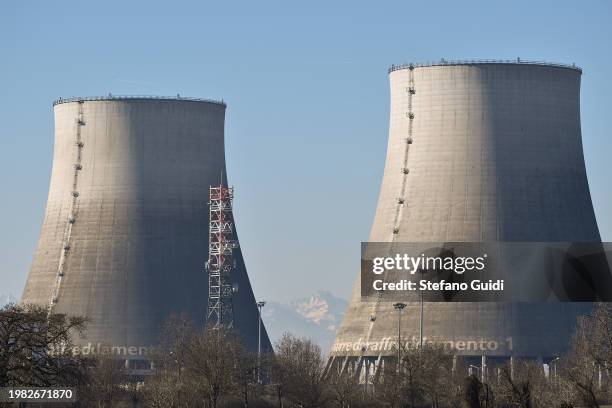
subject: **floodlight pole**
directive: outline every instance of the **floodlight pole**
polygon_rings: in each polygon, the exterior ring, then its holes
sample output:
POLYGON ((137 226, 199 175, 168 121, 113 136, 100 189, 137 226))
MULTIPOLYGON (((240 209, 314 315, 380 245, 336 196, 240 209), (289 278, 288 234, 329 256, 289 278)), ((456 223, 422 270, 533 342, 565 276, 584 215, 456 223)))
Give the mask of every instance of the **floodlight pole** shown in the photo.
MULTIPOLYGON (((419 329, 420 345, 421 351, 423 347, 424 327, 424 293, 422 289, 420 290, 421 294, 420 314, 419 329)), ((421 276, 427 271, 422 269, 420 270, 421 276)))
POLYGON ((262 315, 262 308, 265 306, 266 302, 265 301, 261 301, 257 302, 258 312, 259 310, 258 317, 258 343, 257 366, 257 382, 260 383, 261 381, 260 377, 261 363, 261 337, 262 315))
POLYGON ((398 312, 398 371, 401 363, 401 316, 402 310, 407 306, 405 305, 407 304, 398 302, 393 305, 394 307, 398 312))

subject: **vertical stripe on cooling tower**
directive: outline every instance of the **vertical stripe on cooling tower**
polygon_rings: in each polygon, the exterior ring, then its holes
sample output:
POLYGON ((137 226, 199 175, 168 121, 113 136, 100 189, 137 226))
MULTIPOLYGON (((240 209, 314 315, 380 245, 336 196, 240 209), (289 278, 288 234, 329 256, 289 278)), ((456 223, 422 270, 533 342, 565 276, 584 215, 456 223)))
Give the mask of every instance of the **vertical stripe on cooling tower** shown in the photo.
POLYGON ((59 294, 65 270, 66 263, 71 249, 70 245, 71 243, 72 228, 76 220, 78 213, 80 193, 78 187, 79 173, 82 169, 82 150, 84 146, 82 139, 81 127, 85 125, 83 113, 83 107, 84 101, 78 101, 78 114, 75 121, 76 129, 75 135, 76 157, 73 167, 73 172, 72 189, 70 193, 72 197, 68 216, 62 239, 61 250, 59 262, 55 282, 52 291, 51 298, 49 302, 49 313, 51 313, 55 304, 59 301, 59 294))
MULTIPOLYGON (((405 90, 408 95, 407 110, 405 114, 408 121, 408 131, 404 146, 404 152, 401 169, 402 175, 400 188, 396 203, 396 206, 390 242, 395 243, 400 232, 399 228, 402 218, 406 200, 406 186, 408 181, 409 171, 408 162, 409 158, 410 148, 414 140, 413 133, 413 123, 415 116, 413 109, 413 96, 416 92, 414 77, 414 65, 409 65, 409 86, 405 90)), ((382 300, 382 293, 378 292, 376 301, 371 309, 370 318, 370 324, 366 338, 369 340, 372 330, 374 326, 379 306, 382 300)))

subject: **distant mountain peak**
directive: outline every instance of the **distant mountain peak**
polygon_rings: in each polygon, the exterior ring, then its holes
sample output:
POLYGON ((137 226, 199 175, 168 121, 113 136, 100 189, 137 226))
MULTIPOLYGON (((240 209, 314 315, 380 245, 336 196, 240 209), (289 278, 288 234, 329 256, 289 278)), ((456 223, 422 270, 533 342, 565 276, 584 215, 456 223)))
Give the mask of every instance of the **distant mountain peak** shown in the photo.
POLYGON ((335 331, 336 316, 339 312, 343 314, 344 310, 338 311, 336 306, 341 302, 345 308, 346 302, 334 296, 330 293, 326 291, 320 291, 308 297, 300 299, 291 303, 295 308, 298 313, 308 320, 313 322, 319 325, 323 322, 331 322, 335 331))
POLYGON ((4 294, 0 294, 0 307, 2 307, 10 303, 18 303, 18 299, 16 297, 9 293, 2 293, 4 294))
POLYGON ((340 322, 348 304, 346 300, 340 298, 325 290, 321 290, 309 296, 285 303, 270 301, 263 310, 263 318, 272 341, 277 342, 284 332, 289 332, 297 336, 310 338, 320 345, 324 352, 328 352, 333 342, 340 322))

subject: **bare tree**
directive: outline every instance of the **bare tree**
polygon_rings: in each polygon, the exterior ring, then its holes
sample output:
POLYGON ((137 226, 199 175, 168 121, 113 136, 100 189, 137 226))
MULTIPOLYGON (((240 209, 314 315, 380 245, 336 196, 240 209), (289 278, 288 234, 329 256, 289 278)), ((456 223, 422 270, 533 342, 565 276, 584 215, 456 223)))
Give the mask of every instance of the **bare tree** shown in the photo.
POLYGON ((430 368, 427 359, 429 355, 425 349, 408 342, 403 348, 401 353, 402 359, 400 363, 399 372, 403 379, 404 389, 404 394, 406 395, 408 404, 412 408, 417 404, 424 401, 426 377, 428 376, 425 368, 430 368))
POLYGON ((217 408, 221 397, 231 395, 237 391, 237 360, 242 352, 241 346, 234 334, 230 331, 223 328, 213 329, 209 327, 200 335, 194 337, 189 348, 187 369, 190 375, 200 379, 203 385, 211 408, 217 408))
MULTIPOLYGON (((498 381, 493 383, 492 389, 497 401, 511 407, 531 407, 538 408, 571 407, 576 401, 576 393, 571 383, 563 376, 553 373, 545 374, 543 365, 532 360, 515 360, 513 369, 507 364, 499 368, 498 381)), ((564 359, 557 364, 564 364, 568 360, 564 359)))
POLYGON ((463 406, 467 408, 482 408, 482 403, 483 385, 476 376, 471 375, 464 379, 463 392, 463 406))
POLYGON ((401 392, 405 397, 405 403, 412 407, 422 404, 429 400, 433 407, 437 407, 457 397, 455 394, 457 390, 453 383, 454 379, 452 372, 452 356, 444 351, 442 346, 430 343, 422 346, 409 343, 402 347, 402 359, 396 374, 399 378, 399 384, 401 388, 401 392))
POLYGON ((79 401, 82 403, 86 402, 90 406, 109 408, 118 406, 121 403, 131 399, 133 392, 131 392, 133 387, 129 387, 130 379, 127 371, 125 368, 125 362, 110 355, 98 355, 93 361, 92 367, 88 368, 88 380, 87 385, 81 388, 79 394, 79 401))
POLYGON ((191 320, 185 314, 170 316, 164 325, 159 345, 151 355, 154 367, 153 374, 146 379, 144 386, 141 390, 141 394, 146 406, 157 407, 183 408, 196 407, 205 394, 201 381, 193 379, 188 370, 190 350, 193 341, 196 335, 196 330, 191 320))
POLYGON ((577 336, 581 333, 588 334, 580 340, 585 342, 586 351, 599 367, 607 367, 612 360, 612 303, 597 303, 591 314, 585 316, 578 321, 577 336))
POLYGON ((258 374, 257 372, 259 367, 257 355, 247 351, 241 347, 237 347, 236 364, 236 379, 237 393, 239 394, 245 408, 249 407, 250 398, 259 397, 263 388, 259 381, 258 374))
POLYGON ((179 396, 176 391, 178 387, 178 376, 169 374, 168 372, 164 370, 156 369, 152 375, 146 378, 145 384, 141 391, 141 397, 146 407, 155 408, 175 408, 180 406, 181 399, 185 402, 185 394, 179 396))
POLYGON ((180 315, 171 315, 164 325, 161 337, 161 342, 159 348, 155 351, 154 356, 157 364, 161 364, 164 368, 175 372, 180 381, 181 375, 185 368, 190 346, 196 333, 193 324, 185 314, 180 315))
POLYGON ((387 358, 381 366, 374 385, 374 394, 380 402, 392 408, 405 406, 414 407, 426 404, 435 408, 447 406, 458 406, 461 397, 462 383, 463 378, 453 373, 453 357, 445 351, 441 345, 431 344, 426 344, 422 347, 412 344, 407 344, 402 349, 402 357, 401 364, 397 365, 397 359, 387 358))
POLYGON ((404 380, 403 375, 401 375, 396 364, 391 364, 390 360, 387 360, 381 369, 381 372, 376 379, 374 386, 374 397, 389 408, 395 408, 403 406, 405 402, 404 393, 404 380))
POLYGON ((359 382, 354 372, 344 371, 345 372, 329 373, 327 376, 327 382, 329 387, 331 403, 340 408, 347 408, 357 403, 361 397, 363 386, 359 382))
POLYGON ((324 375, 324 362, 320 348, 310 340, 294 337, 286 332, 276 346, 276 356, 273 373, 273 380, 285 390, 284 394, 293 402, 302 408, 313 408, 324 407, 328 399, 328 390, 324 375))
POLYGON ((85 329, 85 319, 80 317, 69 317, 63 314, 49 313, 48 308, 32 305, 8 305, 0 310, 0 386, 38 386, 42 387, 59 386, 77 386, 86 382, 86 369, 91 362, 72 352, 74 337, 82 334, 85 329))
POLYGON ((581 317, 578 321, 577 328, 572 341, 572 348, 562 365, 564 375, 574 386, 581 404, 594 407, 599 405, 598 399, 610 399, 611 393, 609 378, 610 363, 612 359, 612 303, 598 303, 590 314, 581 317))
POLYGON ((543 376, 542 367, 537 364, 531 362, 519 360, 513 363, 514 367, 512 369, 507 365, 500 368, 499 385, 496 389, 499 400, 504 401, 516 407, 525 408, 530 408, 534 406, 533 401, 534 392, 537 384, 543 380, 543 376))
POLYGON ((590 332, 590 325, 582 325, 587 321, 584 318, 579 324, 578 329, 574 337, 570 353, 563 359, 559 365, 561 369, 561 373, 572 385, 576 394, 576 398, 580 404, 586 407, 592 407, 599 408, 599 401, 600 395, 598 387, 598 369, 596 361, 593 355, 592 344, 589 338, 590 332))
POLYGON ((459 398, 460 390, 460 386, 453 372, 453 357, 444 350, 443 346, 435 344, 429 343, 417 350, 412 350, 418 352, 421 366, 421 380, 419 385, 423 392, 423 396, 429 399, 433 408, 444 406, 450 406, 452 402, 459 398))

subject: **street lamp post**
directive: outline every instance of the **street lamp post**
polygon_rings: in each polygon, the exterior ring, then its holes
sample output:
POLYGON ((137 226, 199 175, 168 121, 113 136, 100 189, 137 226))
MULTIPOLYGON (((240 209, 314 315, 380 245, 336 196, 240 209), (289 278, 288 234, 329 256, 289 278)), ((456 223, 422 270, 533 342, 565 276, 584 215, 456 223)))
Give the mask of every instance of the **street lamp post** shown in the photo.
MULTIPOLYGON (((420 290, 421 294, 420 315, 419 329, 420 345, 421 351, 423 347, 424 325, 424 293, 422 289, 420 290)), ((422 277, 424 275, 423 274, 427 272, 426 270, 422 269, 420 271, 422 277)))
POLYGON ((398 302, 393 305, 394 307, 398 312, 398 371, 401 363, 401 314, 402 310, 407 306, 405 305, 407 304, 398 302))
POLYGON ((259 311, 258 316, 258 343, 257 366, 257 382, 260 383, 261 381, 260 377, 261 363, 261 336, 262 314, 262 308, 265 306, 266 302, 264 301, 260 301, 256 303, 259 311))

